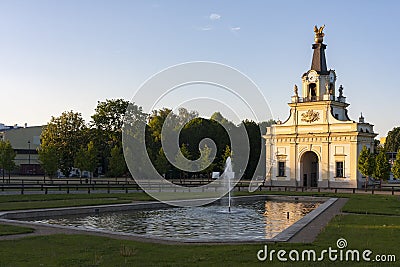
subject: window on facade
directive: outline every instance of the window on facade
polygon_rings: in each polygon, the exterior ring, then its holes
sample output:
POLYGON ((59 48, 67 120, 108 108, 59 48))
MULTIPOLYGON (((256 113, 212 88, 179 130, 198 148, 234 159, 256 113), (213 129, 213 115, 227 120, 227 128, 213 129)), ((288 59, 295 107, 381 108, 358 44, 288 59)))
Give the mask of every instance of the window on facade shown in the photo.
POLYGON ((278 164, 278 176, 285 176, 285 162, 283 161, 279 161, 278 164))
POLYGON ((338 162, 336 162, 336 177, 344 177, 344 162, 342 161, 338 162))
POLYGON ((309 83, 309 94, 311 95, 309 95, 312 101, 316 100, 316 85, 315 83, 311 83, 310 85, 309 83))

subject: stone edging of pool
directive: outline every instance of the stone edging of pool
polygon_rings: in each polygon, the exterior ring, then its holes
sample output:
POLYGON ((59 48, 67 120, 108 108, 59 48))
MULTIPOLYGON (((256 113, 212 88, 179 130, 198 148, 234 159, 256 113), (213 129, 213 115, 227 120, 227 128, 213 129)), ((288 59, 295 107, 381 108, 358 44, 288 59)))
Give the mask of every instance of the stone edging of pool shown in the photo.
MULTIPOLYGON (((255 243, 278 242, 287 242, 316 218, 321 215, 339 199, 337 198, 318 197, 308 196, 292 196, 270 195, 256 195, 254 196, 249 196, 233 197, 236 203, 243 201, 254 200, 296 201, 303 202, 322 202, 318 207, 296 222, 271 239, 259 240, 245 240, 241 241, 235 240, 202 241, 184 240, 179 240, 172 238, 165 238, 147 237, 142 235, 130 233, 115 232, 104 230, 85 229, 81 228, 67 226, 47 224, 34 222, 23 221, 22 219, 69 215, 90 214, 95 214, 108 212, 151 209, 170 207, 168 204, 153 201, 145 202, 122 204, 92 206, 72 207, 25 210, 0 212, 0 222, 9 223, 29 227, 43 227, 62 232, 100 235, 116 238, 130 239, 147 242, 174 243, 179 244, 208 243, 212 244, 235 243, 255 243)), ((192 203, 197 200, 188 200, 192 203)), ((176 202, 182 204, 182 200, 176 202)))

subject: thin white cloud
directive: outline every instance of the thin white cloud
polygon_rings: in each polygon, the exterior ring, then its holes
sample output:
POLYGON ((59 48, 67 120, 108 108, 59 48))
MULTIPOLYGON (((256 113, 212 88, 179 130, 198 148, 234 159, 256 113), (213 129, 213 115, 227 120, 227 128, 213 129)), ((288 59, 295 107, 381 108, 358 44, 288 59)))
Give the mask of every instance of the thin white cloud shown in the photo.
POLYGON ((213 29, 211 26, 206 26, 204 27, 199 27, 198 29, 201 31, 209 31, 213 29))
POLYGON ((242 29, 239 27, 231 27, 231 31, 233 32, 237 32, 238 31, 242 29))
POLYGON ((220 15, 216 13, 212 13, 211 15, 210 13, 209 19, 214 21, 217 20, 221 19, 221 15, 220 15))

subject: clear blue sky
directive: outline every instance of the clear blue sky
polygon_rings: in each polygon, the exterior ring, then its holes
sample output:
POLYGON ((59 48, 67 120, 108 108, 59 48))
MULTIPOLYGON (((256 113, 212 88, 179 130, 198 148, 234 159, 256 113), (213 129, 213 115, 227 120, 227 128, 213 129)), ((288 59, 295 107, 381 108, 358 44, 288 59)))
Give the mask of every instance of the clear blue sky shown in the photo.
POLYGON ((310 68, 314 25, 326 24, 324 41, 328 46, 326 51, 328 67, 336 70, 338 77, 337 85, 342 84, 349 103, 349 116, 357 121, 361 111, 367 121, 375 125, 375 130, 384 136, 392 127, 400 125, 398 102, 400 53, 399 48, 400 4, 395 1, 168 1, 0 1, 0 85, 1 91, 0 122, 7 124, 20 124, 37 125, 46 124, 52 115, 57 116, 67 110, 80 111, 88 121, 98 101, 113 98, 131 99, 136 89, 151 75, 171 65, 194 60, 213 61, 229 65, 243 72, 256 82, 268 99, 275 119, 285 120, 289 113, 288 103, 295 83, 300 86, 302 74, 310 68))

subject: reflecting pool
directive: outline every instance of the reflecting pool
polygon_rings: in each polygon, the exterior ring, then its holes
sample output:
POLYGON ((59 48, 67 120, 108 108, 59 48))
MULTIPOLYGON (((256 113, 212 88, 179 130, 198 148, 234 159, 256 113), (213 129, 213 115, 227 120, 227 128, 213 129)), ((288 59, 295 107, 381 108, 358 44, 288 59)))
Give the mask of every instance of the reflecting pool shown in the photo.
POLYGON ((85 215, 81 215, 34 219, 29 221, 77 227, 87 229, 105 230, 107 231, 129 233, 146 237, 165 239, 173 239, 185 241, 217 241, 221 240, 244 241, 263 240, 272 238, 316 208, 321 203, 317 202, 291 202, 264 200, 260 200, 249 203, 241 203, 234 205, 231 213, 227 212, 227 208, 220 205, 210 205, 201 207, 179 208, 168 208, 149 210, 139 210, 85 215))

